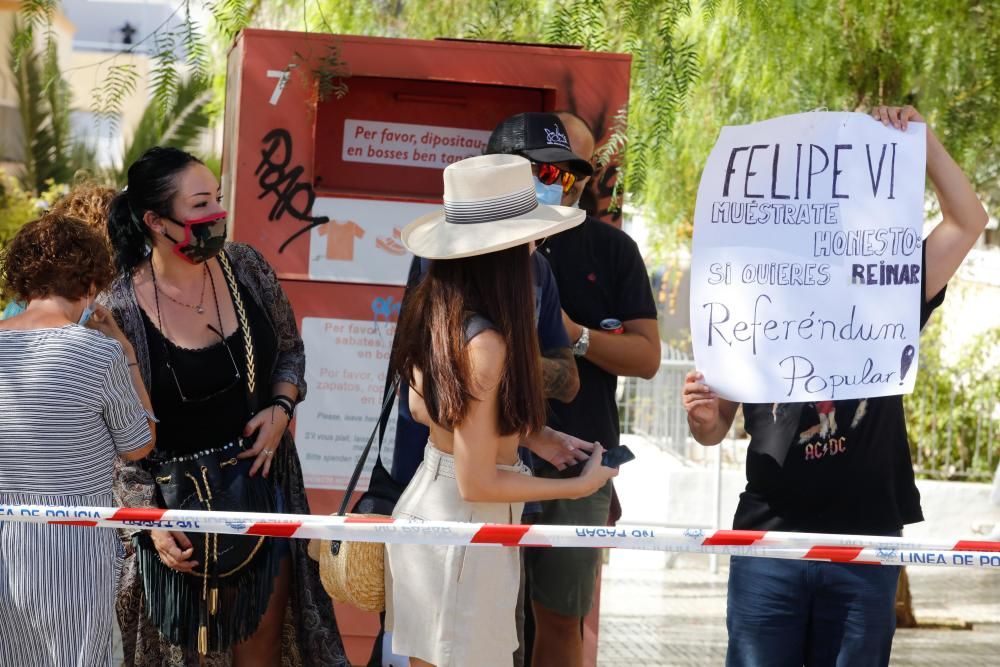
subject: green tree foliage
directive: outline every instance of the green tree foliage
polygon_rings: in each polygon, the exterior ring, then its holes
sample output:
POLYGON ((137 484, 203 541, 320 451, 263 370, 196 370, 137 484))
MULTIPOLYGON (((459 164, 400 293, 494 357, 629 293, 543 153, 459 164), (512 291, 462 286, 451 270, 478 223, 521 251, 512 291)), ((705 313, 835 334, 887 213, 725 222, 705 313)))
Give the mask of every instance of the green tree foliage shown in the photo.
POLYGON ((737 0, 721 0, 711 16, 700 15, 690 22, 688 36, 696 45, 702 74, 687 96, 683 115, 658 159, 657 185, 648 197, 666 242, 688 239, 701 168, 722 126, 817 109, 866 111, 876 104, 914 104, 925 116, 971 178, 995 216, 1000 212, 1000 3, 977 0, 890 0, 875 2, 860 0, 803 0, 768 4, 767 12, 741 12, 737 0))
POLYGON ((161 102, 154 99, 148 104, 123 153, 122 160, 110 174, 110 180, 118 184, 125 183, 128 166, 137 160, 148 148, 158 145, 167 145, 191 152, 197 152, 197 144, 210 124, 208 106, 212 99, 213 92, 207 79, 193 76, 186 79, 179 79, 175 90, 165 109, 160 108, 161 102))
POLYGON ((1000 330, 989 331, 975 338, 959 352, 957 364, 943 358, 944 333, 941 315, 931 320, 921 336, 919 377, 915 391, 904 399, 912 456, 918 472, 928 471, 939 477, 972 481, 991 481, 999 456, 997 445, 1000 434, 1000 409, 996 400, 1000 393, 1000 376, 997 372, 1000 330))
POLYGON ((773 2, 762 0, 382 0, 349 4, 334 0, 277 0, 260 9, 255 22, 265 27, 413 38, 450 37, 581 45, 588 49, 630 53, 634 60, 629 108, 619 115, 616 133, 599 157, 608 159, 617 152, 624 158, 624 178, 619 180, 632 202, 643 207, 664 250, 689 240, 695 199, 702 166, 722 126, 815 109, 866 110, 878 103, 913 103, 922 111, 969 173, 995 213, 1000 212, 1000 148, 995 137, 1000 137, 1000 4, 978 0, 860 0, 773 2))
POLYGON ((615 133, 598 156, 603 162, 617 157, 623 165, 623 177, 617 183, 638 204, 660 188, 658 182, 661 160, 691 87, 698 80, 699 68, 696 46, 685 34, 684 25, 693 15, 707 10, 689 0, 567 0, 560 2, 526 0, 405 0, 345 3, 334 0, 319 0, 303 5, 292 0, 276 0, 258 13, 257 20, 268 27, 396 37, 427 38, 443 37, 574 45, 597 51, 626 52, 633 57, 630 106, 616 115, 615 133))
MULTIPOLYGON (((22 179, 25 187, 36 192, 44 191, 50 182, 67 182, 76 171, 94 165, 94 155, 84 147, 72 141, 70 130, 70 94, 68 85, 60 75, 46 81, 44 70, 55 67, 55 49, 47 49, 42 53, 32 50, 27 51, 13 69, 15 89, 21 123, 23 166, 22 179)), ((15 45, 24 33, 22 29, 15 28, 15 45)), ((12 46, 10 57, 13 65, 16 56, 12 46)))
POLYGON ((46 51, 54 51, 54 41, 52 27, 54 14, 59 5, 59 0, 21 0, 19 14, 22 28, 15 31, 11 47, 15 72, 19 67, 22 57, 35 49, 35 38, 38 30, 44 30, 45 34, 46 51))
MULTIPOLYGON (((630 107, 619 112, 615 134, 599 157, 606 160, 619 153, 625 175, 618 182, 633 203, 642 206, 664 249, 688 241, 700 170, 721 126, 814 109, 865 110, 874 104, 910 102, 924 112, 997 215, 1000 208, 1000 3, 989 0, 799 0, 781 3, 770 0, 371 0, 365 3, 329 0, 182 0, 176 6, 183 25, 168 32, 159 28, 145 38, 155 44, 154 95, 164 116, 179 85, 175 65, 186 64, 199 76, 214 71, 218 93, 224 67, 223 48, 245 26, 410 38, 445 37, 580 45, 590 49, 630 53, 633 59, 630 107), (214 25, 197 25, 191 9, 208 8, 214 25)), ((95 97, 106 114, 113 114, 134 83, 134 74, 115 68, 95 97)), ((25 0, 21 19, 33 30, 50 27, 57 0, 25 0)), ((337 78, 310 71, 313 80, 328 80, 334 95, 341 91, 337 78)), ((31 37, 15 39, 15 51, 22 54, 31 37)))
MULTIPOLYGON (((65 187, 50 182, 40 195, 25 189, 19 181, 0 169, 0 247, 10 240, 21 226, 37 217, 57 199, 65 193, 65 187)), ((6 305, 4 298, 0 294, 0 312, 6 305)))
MULTIPOLYGON (((114 126, 120 118, 124 101, 136 92, 139 74, 135 66, 125 56, 150 52, 153 63, 151 92, 162 121, 167 115, 182 84, 181 72, 185 70, 195 79, 209 80, 213 76, 224 72, 224 57, 213 59, 208 43, 220 34, 227 42, 250 23, 263 0, 179 0, 166 20, 127 48, 87 67, 97 69, 104 68, 104 74, 92 91, 91 110, 114 126), (211 26, 203 26, 196 18, 198 9, 207 11, 214 18, 211 26)), ((15 72, 30 58, 38 31, 45 30, 46 51, 53 56, 46 60, 41 80, 46 88, 60 78, 52 27, 55 13, 60 7, 60 0, 22 0, 19 16, 24 28, 16 34, 11 48, 12 68, 15 72)), ((219 50, 223 55, 228 43, 219 50)))
MULTIPOLYGON (((86 171, 92 176, 113 183, 124 183, 126 168, 151 146, 166 144, 196 153, 197 143, 211 123, 208 111, 213 95, 209 79, 193 73, 185 78, 174 69, 170 75, 163 74, 157 65, 156 76, 171 79, 169 98, 153 95, 125 148, 121 160, 114 168, 105 171, 97 168, 95 152, 86 145, 72 140, 70 130, 70 90, 61 73, 53 50, 40 54, 28 50, 17 63, 15 80, 25 145, 23 183, 30 191, 43 192, 54 183, 70 183, 77 173, 86 171)), ((115 113, 111 110, 135 90, 136 74, 134 64, 120 64, 111 66, 108 77, 101 85, 99 95, 103 95, 100 113, 115 113)), ((10 55, 12 64, 17 61, 13 48, 10 55)))
POLYGON ((41 210, 34 195, 30 192, 26 191, 16 179, 0 170, 0 245, 7 242, 21 226, 35 217, 41 210))

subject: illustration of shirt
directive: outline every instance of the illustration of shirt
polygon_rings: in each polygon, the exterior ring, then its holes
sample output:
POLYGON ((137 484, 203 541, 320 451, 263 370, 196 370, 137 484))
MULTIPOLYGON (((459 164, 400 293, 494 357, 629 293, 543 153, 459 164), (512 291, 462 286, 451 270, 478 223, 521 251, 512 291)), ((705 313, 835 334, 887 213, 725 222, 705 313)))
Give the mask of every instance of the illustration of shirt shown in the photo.
POLYGON ((365 230, 353 221, 340 222, 332 220, 318 229, 319 236, 327 236, 326 253, 326 258, 330 260, 353 261, 355 240, 365 237, 365 230))

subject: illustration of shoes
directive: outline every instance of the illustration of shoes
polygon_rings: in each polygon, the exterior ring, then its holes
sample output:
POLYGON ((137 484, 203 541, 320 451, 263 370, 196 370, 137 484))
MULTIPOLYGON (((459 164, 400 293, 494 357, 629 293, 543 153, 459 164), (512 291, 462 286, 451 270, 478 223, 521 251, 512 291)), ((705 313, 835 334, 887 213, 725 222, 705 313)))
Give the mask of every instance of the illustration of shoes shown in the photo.
POLYGON ((395 239, 391 237, 379 237, 376 241, 376 247, 392 255, 399 256, 405 255, 407 251, 404 246, 395 239))

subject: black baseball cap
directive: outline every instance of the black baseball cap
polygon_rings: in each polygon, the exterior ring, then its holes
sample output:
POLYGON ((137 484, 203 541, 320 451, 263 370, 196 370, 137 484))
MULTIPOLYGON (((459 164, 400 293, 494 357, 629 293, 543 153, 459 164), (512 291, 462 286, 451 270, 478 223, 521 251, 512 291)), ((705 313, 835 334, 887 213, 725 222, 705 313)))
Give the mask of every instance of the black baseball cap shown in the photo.
POLYGON ((517 154, 537 163, 567 163, 571 171, 580 176, 590 176, 594 173, 591 163, 572 152, 565 127, 556 114, 542 112, 528 112, 514 115, 505 119, 493 130, 487 145, 486 154, 517 154))

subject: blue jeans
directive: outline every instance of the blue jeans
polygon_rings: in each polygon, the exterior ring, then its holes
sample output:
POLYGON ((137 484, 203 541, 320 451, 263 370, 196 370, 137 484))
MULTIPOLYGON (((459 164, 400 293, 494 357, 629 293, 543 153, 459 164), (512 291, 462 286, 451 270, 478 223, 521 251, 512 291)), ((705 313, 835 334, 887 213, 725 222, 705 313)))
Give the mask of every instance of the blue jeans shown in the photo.
POLYGON ((730 565, 727 612, 728 646, 726 667, 871 667, 888 665, 895 626, 895 595, 899 574, 899 567, 745 557, 732 557, 730 565))

